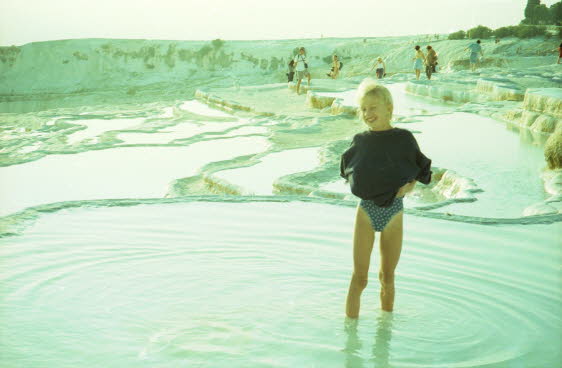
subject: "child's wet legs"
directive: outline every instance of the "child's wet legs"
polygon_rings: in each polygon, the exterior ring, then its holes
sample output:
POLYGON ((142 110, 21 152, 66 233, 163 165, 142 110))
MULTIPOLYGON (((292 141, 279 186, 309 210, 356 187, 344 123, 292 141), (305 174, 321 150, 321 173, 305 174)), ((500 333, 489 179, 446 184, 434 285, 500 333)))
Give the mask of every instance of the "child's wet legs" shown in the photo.
POLYGON ((402 247, 403 229, 403 211, 399 211, 390 221, 381 233, 380 246, 380 262, 379 279, 381 286, 380 296, 381 306, 383 310, 391 312, 393 309, 395 293, 394 277, 396 267, 398 263, 402 247))
POLYGON ((360 299, 362 292, 366 287, 368 282, 368 274, 372 249, 375 235, 369 218, 364 209, 358 206, 357 210, 354 233, 353 240, 353 251, 354 269, 348 292, 346 306, 346 313, 349 318, 357 318, 359 313, 360 305, 360 299))

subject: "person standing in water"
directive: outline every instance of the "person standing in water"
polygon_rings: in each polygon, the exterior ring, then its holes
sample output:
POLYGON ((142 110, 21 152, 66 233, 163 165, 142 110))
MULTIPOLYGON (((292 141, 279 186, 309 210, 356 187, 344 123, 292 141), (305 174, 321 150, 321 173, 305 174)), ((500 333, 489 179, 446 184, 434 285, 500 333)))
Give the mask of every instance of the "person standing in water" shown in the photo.
POLYGON ((303 78, 306 77, 308 78, 308 86, 310 86, 310 81, 311 77, 308 71, 308 65, 306 57, 306 51, 304 47, 300 47, 299 52, 295 57, 294 60, 295 67, 297 79, 297 83, 296 90, 297 94, 300 94, 300 86, 303 78))
POLYGON ((557 64, 560 64, 561 63, 562 55, 562 43, 561 43, 558 48, 553 51, 558 51, 558 57, 557 64))
POLYGON ((402 247, 403 229, 403 196, 413 190, 416 180, 428 185, 431 180, 431 160, 422 154, 415 138, 409 130, 394 128, 390 125, 393 109, 393 101, 389 90, 368 77, 358 87, 359 116, 369 129, 354 136, 350 147, 341 155, 340 175, 350 183, 352 193, 361 199, 356 212, 353 242, 353 261, 354 267, 346 302, 346 315, 350 318, 358 318, 361 294, 367 285, 371 254, 376 232, 380 232, 380 268, 379 272, 381 309, 389 312, 393 310, 395 294, 394 278, 402 247))
POLYGON ((382 79, 385 74, 386 69, 384 61, 383 61, 382 57, 378 57, 371 70, 370 73, 376 68, 376 74, 378 79, 382 79))
POLYGON ((432 46, 427 45, 426 70, 426 75, 429 81, 431 79, 431 75, 435 70, 435 66, 437 62, 437 55, 435 51, 432 47, 432 46))
POLYGON ((424 64, 426 63, 426 59, 424 54, 421 50, 419 45, 415 45, 415 55, 413 59, 414 63, 414 68, 417 81, 418 80, 419 80, 421 72, 422 69, 424 64))
POLYGON ((477 40, 476 43, 473 43, 468 46, 465 50, 470 50, 470 54, 469 61, 472 72, 475 72, 478 61, 478 53, 480 53, 481 57, 483 57, 483 53, 480 40, 477 40))

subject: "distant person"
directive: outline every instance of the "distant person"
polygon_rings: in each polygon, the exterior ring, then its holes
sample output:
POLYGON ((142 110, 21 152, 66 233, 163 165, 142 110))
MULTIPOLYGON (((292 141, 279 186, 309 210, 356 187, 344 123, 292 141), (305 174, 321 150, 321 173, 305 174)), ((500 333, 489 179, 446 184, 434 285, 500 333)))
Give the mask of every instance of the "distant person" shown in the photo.
POLYGON ((415 55, 413 59, 414 63, 414 69, 417 81, 418 80, 419 80, 421 72, 423 66, 426 62, 426 58, 424 54, 419 45, 415 45, 415 55))
POLYGON ((560 64, 561 63, 562 55, 562 43, 561 43, 558 48, 553 51, 558 51, 558 57, 557 64, 560 64))
POLYGON ((434 49, 430 46, 428 44, 427 48, 426 67, 426 75, 429 81, 430 79, 431 81, 431 76, 434 71, 435 73, 435 67, 437 63, 437 58, 438 58, 437 54, 434 49))
POLYGON ((370 72, 371 74, 374 68, 378 79, 382 79, 385 75, 386 73, 386 69, 385 64, 382 58, 383 57, 378 57, 373 66, 370 72))
POLYGON ((333 55, 332 60, 332 66, 330 71, 327 75, 333 79, 336 79, 339 75, 340 70, 341 66, 340 67, 341 64, 339 60, 337 55, 333 55))
POLYGON ((291 59, 288 65, 288 73, 286 74, 288 78, 288 82, 293 82, 295 71, 295 64, 293 59, 291 59))
POLYGON ((480 53, 481 57, 483 57, 483 53, 480 40, 477 40, 476 43, 473 43, 468 46, 465 50, 470 50, 470 55, 469 59, 470 65, 472 72, 475 72, 478 61, 478 53, 480 53))
POLYGON ((378 277, 381 286, 380 293, 381 308, 388 312, 393 311, 395 295, 395 270, 401 254, 403 234, 403 199, 405 194, 413 190, 417 180, 428 185, 431 180, 431 161, 421 151, 414 135, 408 130, 391 126, 393 107, 392 97, 388 89, 368 77, 358 87, 359 116, 368 129, 354 136, 350 147, 342 154, 340 162, 340 175, 350 183, 352 193, 361 199, 356 211, 353 240, 353 271, 346 300, 346 315, 350 318, 357 318, 360 310, 360 297, 368 282, 371 253, 373 248, 376 232, 380 232, 380 266, 378 277))
POLYGON ((304 47, 300 47, 299 52, 295 57, 294 60, 295 67, 297 79, 297 86, 296 88, 297 94, 300 94, 300 86, 303 78, 307 76, 308 82, 308 86, 310 86, 310 81, 311 77, 308 69, 308 65, 306 57, 306 51, 304 47))

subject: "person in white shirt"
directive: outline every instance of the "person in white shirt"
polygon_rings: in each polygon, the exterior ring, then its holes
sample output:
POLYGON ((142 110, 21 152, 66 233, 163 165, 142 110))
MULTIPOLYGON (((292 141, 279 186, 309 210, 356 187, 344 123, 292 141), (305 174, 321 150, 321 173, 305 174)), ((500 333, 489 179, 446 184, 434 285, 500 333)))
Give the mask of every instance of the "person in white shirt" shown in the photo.
POLYGON ((308 63, 306 57, 306 52, 304 47, 300 47, 299 52, 294 59, 294 63, 296 72, 297 82, 297 86, 296 88, 297 94, 300 94, 300 86, 303 78, 307 76, 308 82, 308 86, 310 86, 310 82, 311 78, 310 74, 308 70, 308 63))

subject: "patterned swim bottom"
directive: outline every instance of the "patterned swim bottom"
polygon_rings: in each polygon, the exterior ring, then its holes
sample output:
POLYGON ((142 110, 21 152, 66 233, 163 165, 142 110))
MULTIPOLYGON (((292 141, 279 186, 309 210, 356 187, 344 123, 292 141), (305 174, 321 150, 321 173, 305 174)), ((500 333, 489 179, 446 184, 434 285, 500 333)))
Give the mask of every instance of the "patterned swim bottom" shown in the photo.
POLYGON ((380 232, 384 229, 393 216, 403 210, 403 197, 396 197, 390 207, 382 207, 378 206, 371 200, 361 200, 360 205, 366 212, 371 220, 371 224, 374 230, 380 232))

